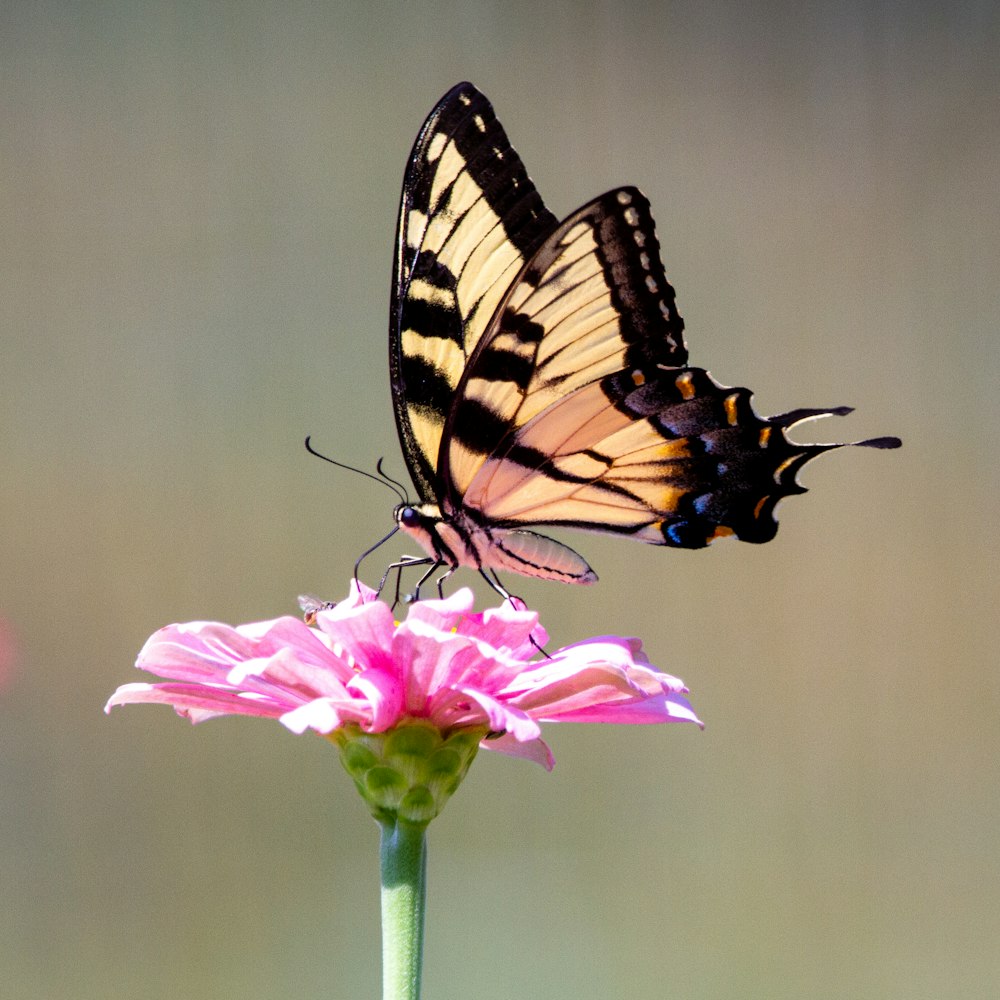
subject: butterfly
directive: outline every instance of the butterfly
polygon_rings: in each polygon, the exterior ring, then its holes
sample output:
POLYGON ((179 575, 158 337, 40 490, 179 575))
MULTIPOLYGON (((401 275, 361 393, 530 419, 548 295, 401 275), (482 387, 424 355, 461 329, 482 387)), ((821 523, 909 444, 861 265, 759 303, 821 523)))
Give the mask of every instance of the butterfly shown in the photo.
MULTIPOLYGON (((422 581, 438 568, 473 567, 497 588, 497 571, 578 584, 598 579, 584 558, 571 548, 531 529, 537 526, 572 527, 671 547, 699 548, 724 535, 762 544, 776 535, 775 507, 784 496, 804 492, 795 475, 806 462, 840 444, 796 444, 785 431, 804 419, 851 412, 849 407, 802 409, 762 418, 752 410, 750 389, 720 386, 704 369, 690 367, 674 290, 666 278, 648 201, 636 187, 615 188, 584 205, 561 222, 546 208, 486 97, 467 82, 448 91, 426 119, 415 141, 405 172, 396 240, 390 326, 391 388, 399 439, 420 503, 402 502, 395 510, 396 525, 419 543, 428 555, 406 561, 430 566, 422 581)), ((899 447, 899 439, 884 437, 853 443, 878 448, 899 447)))

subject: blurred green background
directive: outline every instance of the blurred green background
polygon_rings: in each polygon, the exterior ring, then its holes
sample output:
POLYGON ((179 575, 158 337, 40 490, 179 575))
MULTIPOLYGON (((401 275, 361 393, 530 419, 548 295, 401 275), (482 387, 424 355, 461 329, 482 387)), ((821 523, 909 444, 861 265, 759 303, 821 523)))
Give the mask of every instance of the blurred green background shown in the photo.
POLYGON ((804 472, 810 495, 783 504, 778 539, 764 547, 722 542, 706 552, 672 552, 582 535, 571 538, 602 575, 590 591, 516 581, 559 644, 604 631, 642 635, 654 662, 686 679, 707 728, 548 727, 556 771, 484 754, 432 831, 426 993, 429 998, 981 998, 997 996, 1000 968, 997 616, 998 315, 1000 311, 1000 14, 993 3, 255 3, 5 3, 0 10, 0 323, 2 351, 0 890, 0 993, 9 998, 357 997, 378 995, 377 832, 327 743, 256 720, 223 720, 192 728, 164 708, 100 711, 149 633, 171 620, 256 620, 294 611, 299 591, 342 596, 356 555, 391 526, 390 495, 305 455, 303 436, 342 461, 404 474, 389 404, 386 337, 392 241, 404 162, 422 119, 445 89, 467 77, 486 91, 549 206, 560 216, 614 184, 637 183, 650 197, 696 365, 756 391, 760 411, 852 403, 856 415, 801 429, 818 440, 901 434, 902 452, 837 452, 804 472))

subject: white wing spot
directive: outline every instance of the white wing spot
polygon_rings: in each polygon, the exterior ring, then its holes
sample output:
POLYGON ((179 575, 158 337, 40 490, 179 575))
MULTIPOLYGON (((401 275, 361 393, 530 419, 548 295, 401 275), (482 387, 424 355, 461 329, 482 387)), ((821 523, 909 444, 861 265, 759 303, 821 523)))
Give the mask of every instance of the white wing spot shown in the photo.
POLYGON ((481 132, 485 132, 486 126, 484 121, 481 115, 476 115, 473 120, 477 128, 481 132))
POLYGON ((459 99, 463 105, 468 106, 471 104, 471 99, 468 94, 462 94, 459 99))
POLYGON ((617 194, 617 199, 619 203, 623 205, 627 205, 631 204, 632 198, 630 194, 626 191, 619 191, 617 194))
POLYGON ((433 162, 439 159, 449 138, 443 133, 437 133, 432 138, 427 150, 427 158, 429 162, 433 162))
POLYGON ((664 301, 660 299, 659 303, 659 307, 661 314, 665 317, 669 317, 670 311, 668 307, 664 301))
POLYGON ((634 227, 638 225, 639 221, 639 215, 637 211, 634 207, 629 207, 624 213, 625 220, 629 225, 634 227))
POLYGON ((636 229, 633 234, 636 245, 641 248, 645 246, 646 242, 646 235, 642 230, 636 229))
POLYGON ((426 214, 417 209, 411 209, 407 222, 407 245, 412 248, 419 248, 428 223, 428 218, 426 214))
POLYGON ((651 276, 647 276, 645 283, 647 288, 651 293, 655 293, 659 290, 655 279, 651 276))
POLYGON ((649 270, 650 266, 650 259, 648 253, 642 252, 639 257, 640 263, 644 270, 649 270))

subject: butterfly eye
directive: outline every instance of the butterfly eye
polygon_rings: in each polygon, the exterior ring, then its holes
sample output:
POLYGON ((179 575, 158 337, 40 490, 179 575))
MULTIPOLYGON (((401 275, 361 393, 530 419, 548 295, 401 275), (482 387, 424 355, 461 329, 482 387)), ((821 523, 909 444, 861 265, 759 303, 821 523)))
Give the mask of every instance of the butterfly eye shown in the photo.
POLYGON ((413 506, 405 506, 400 509, 398 517, 399 523, 405 528, 410 528, 417 527, 421 521, 420 513, 413 506))

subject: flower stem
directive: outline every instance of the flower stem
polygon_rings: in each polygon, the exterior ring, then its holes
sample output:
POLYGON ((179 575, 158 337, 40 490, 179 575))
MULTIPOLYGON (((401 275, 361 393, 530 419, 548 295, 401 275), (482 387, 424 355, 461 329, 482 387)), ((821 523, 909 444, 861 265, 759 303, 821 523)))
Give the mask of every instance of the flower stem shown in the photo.
POLYGON ((426 823, 414 823, 401 819, 386 819, 381 821, 380 857, 383 959, 383 1000, 419 1000, 421 979, 426 876, 426 823))

